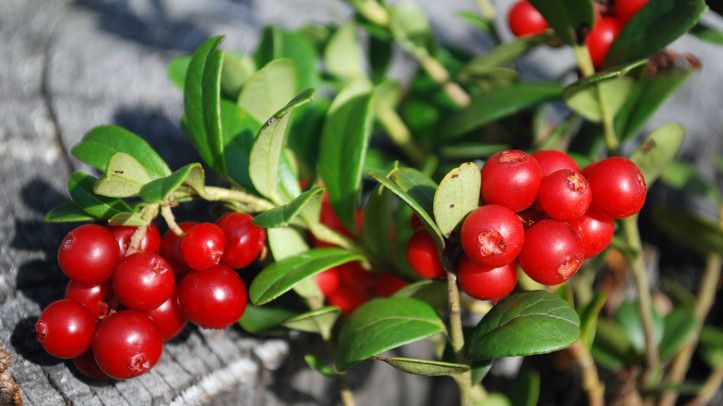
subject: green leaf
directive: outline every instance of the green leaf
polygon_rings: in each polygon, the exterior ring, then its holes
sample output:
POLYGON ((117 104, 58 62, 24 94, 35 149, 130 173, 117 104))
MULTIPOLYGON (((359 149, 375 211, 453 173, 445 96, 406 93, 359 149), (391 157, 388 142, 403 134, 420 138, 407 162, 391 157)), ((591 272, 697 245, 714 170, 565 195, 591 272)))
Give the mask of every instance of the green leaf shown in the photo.
POLYGON ((488 52, 477 57, 468 63, 459 73, 460 79, 464 81, 468 80, 472 77, 489 72, 489 69, 510 64, 551 37, 549 33, 538 35, 526 36, 518 38, 510 42, 499 45, 488 52))
MULTIPOLYGON (((445 244, 444 237, 434 221, 430 216, 428 210, 414 197, 403 188, 399 186, 392 180, 376 172, 371 172, 369 175, 380 183, 396 195, 414 210, 427 229, 429 230, 439 249, 443 248, 445 244)), ((413 186, 406 189, 426 196, 427 192, 422 192, 419 190, 425 187, 418 187, 414 191, 413 186)), ((400 171, 397 168, 393 173, 400 171)))
POLYGON ((633 363, 637 357, 634 349, 628 338, 626 333, 619 324, 611 320, 602 318, 597 321, 598 327, 597 332, 595 336, 591 352, 596 362, 612 371, 618 371, 633 363))
POLYGON ((110 197, 117 197, 122 198, 136 195, 146 183, 150 182, 151 178, 141 164, 132 156, 122 152, 118 152, 113 156, 108 164, 105 176, 98 181, 94 187, 94 192, 99 195, 110 197))
POLYGON ((183 89, 186 73, 191 60, 191 55, 183 55, 174 58, 171 60, 167 68, 167 74, 170 81, 180 89, 183 89))
POLYGON ((81 161, 101 171, 105 172, 112 157, 119 152, 125 153, 136 159, 145 169, 149 176, 156 178, 169 175, 171 171, 165 162, 144 139, 131 132, 120 127, 109 125, 96 127, 87 133, 80 142, 73 147, 71 151, 74 156, 81 161))
POLYGON ((320 79, 317 64, 318 56, 313 44, 307 35, 299 31, 294 31, 282 30, 273 26, 268 26, 264 31, 259 45, 254 56, 256 62, 256 66, 263 66, 275 59, 286 58, 293 61, 296 77, 296 87, 292 93, 299 92, 305 89, 318 87, 320 79))
POLYGON ((174 192, 185 183, 188 183, 193 189, 202 194, 202 190, 204 182, 204 172, 200 163, 191 163, 177 170, 167 177, 157 179, 149 183, 142 187, 139 193, 140 197, 145 201, 151 203, 159 203, 168 200, 174 192))
POLYGON ((701 40, 710 43, 719 45, 723 45, 723 32, 711 27, 703 22, 700 22, 692 28, 690 32, 701 40))
POLYGON ((662 0, 651 0, 635 14, 633 18, 626 23, 621 32, 611 47, 605 59, 605 65, 610 66, 647 57, 662 49, 693 27, 707 9, 704 0, 680 0, 676 1, 662 0), (649 35, 654 31, 656 35, 649 35))
POLYGON ((580 315, 581 323, 581 329, 580 340, 589 348, 591 348, 593 344, 597 329, 597 323, 601 309, 605 303, 607 296, 604 292, 597 292, 591 301, 585 306, 580 315))
POLYGON ((297 93, 297 79, 293 61, 286 59, 277 59, 270 62, 246 80, 239 96, 238 105, 252 116, 257 121, 263 123, 284 107, 297 93))
POLYGON ((448 238, 456 227, 466 216, 470 212, 476 209, 479 205, 479 201, 481 182, 481 176, 480 169, 475 163, 469 162, 463 164, 449 172, 442 180, 434 196, 433 212, 435 220, 440 230, 444 236, 448 238))
POLYGON ((189 64, 184 84, 184 106, 187 134, 200 155, 208 165, 220 174, 225 174, 225 170, 220 113, 220 91, 221 71, 223 60, 223 52, 217 48, 223 37, 217 35, 207 40, 197 48, 189 64))
POLYGON ((121 212, 111 217, 108 221, 108 225, 118 225, 138 227, 149 225, 157 215, 159 210, 159 204, 151 204, 143 207, 140 211, 128 212, 121 212))
POLYGON ((331 331, 340 314, 340 308, 333 306, 327 306, 298 315, 285 321, 283 325, 290 329, 312 333, 320 334, 323 338, 328 339, 331 335, 331 331))
POLYGON ((375 360, 384 362, 397 369, 407 373, 424 376, 456 376, 470 371, 469 365, 439 361, 397 357, 374 357, 375 360))
POLYGON ((365 76, 363 68, 362 48, 357 36, 357 25, 352 21, 350 21, 340 27, 331 37, 324 51, 324 62, 329 73, 341 79, 346 81, 365 76))
POLYGON ((373 113, 372 109, 373 93, 366 92, 347 98, 346 91, 342 90, 332 104, 325 121, 321 136, 318 166, 319 172, 326 185, 330 203, 341 220, 348 229, 354 230, 354 212, 358 203, 365 157, 371 133, 373 121, 373 113))
POLYGON ((477 159, 484 157, 488 157, 498 152, 511 148, 509 144, 492 144, 470 143, 457 143, 459 144, 446 145, 441 147, 440 155, 445 158, 454 160, 477 159))
POLYGON ((249 295, 252 302, 257 305, 262 305, 275 299, 292 288, 295 284, 308 277, 314 275, 332 267, 345 263, 365 259, 361 254, 338 248, 324 248, 307 251, 295 256, 278 261, 265 268, 253 281, 249 290, 249 295))
POLYGON ((334 376, 334 371, 330 365, 321 361, 316 357, 312 355, 308 354, 303 357, 309 367, 315 370, 321 374, 328 379, 333 380, 334 376))
POLYGON ((429 21, 426 15, 419 5, 414 2, 409 0, 405 0, 395 4, 390 9, 390 28, 396 40, 407 50, 414 53, 419 52, 430 51, 433 45, 434 38, 429 21))
POLYGON ((717 187, 704 179, 693 164, 686 162, 676 160, 672 160, 665 165, 660 176, 660 180, 667 185, 679 190, 685 190, 710 199, 719 203, 723 201, 723 197, 717 187))
POLYGON ((87 213, 96 218, 104 219, 108 219, 119 213, 132 211, 129 205, 119 199, 100 196, 93 192, 93 188, 96 182, 96 178, 79 171, 75 171, 68 180, 68 187, 69 193, 73 201, 87 213))
POLYGON ((581 79, 567 86, 564 91, 563 96, 567 98, 580 91, 593 88, 593 85, 603 82, 621 78, 627 75, 632 71, 648 64, 648 59, 642 59, 627 65, 618 67, 614 69, 609 69, 581 79))
POLYGON ((519 406, 537 406, 539 398, 541 385, 539 372, 532 370, 527 370, 527 371, 520 373, 514 383, 510 401, 512 405, 519 406))
MULTIPOLYGON (((635 302, 623 302, 617 310, 615 317, 619 324, 621 325, 634 349, 641 353, 645 352, 645 335, 640 316, 639 305, 635 302)), ((651 308, 651 317, 653 324, 654 339, 659 343, 663 334, 663 319, 651 308)))
POLYGON ((600 105, 600 98, 605 101, 605 105, 608 113, 612 118, 623 105, 624 105, 636 82, 631 78, 627 77, 619 77, 619 78, 607 80, 599 82, 595 85, 584 87, 580 90, 573 92, 565 92, 565 100, 568 106, 573 110, 590 121, 595 122, 601 122, 603 117, 602 109, 600 105))
MULTIPOLYGON (((309 250, 309 247, 306 241, 305 235, 298 229, 286 227, 280 228, 268 228, 267 232, 270 250, 275 260, 280 261, 284 259, 298 255, 309 250)), ((323 300, 323 295, 316 284, 315 277, 311 276, 304 279, 297 283, 293 287, 294 291, 302 297, 308 299, 323 300)), ((312 205, 308 203, 307 208, 312 205)))
POLYGON ((364 210, 363 223, 363 236, 365 245, 373 255, 379 258, 390 258, 392 247, 390 241, 392 233, 393 221, 392 193, 382 185, 377 185, 370 195, 364 210))
POLYGON ((279 206, 257 215, 253 221, 256 225, 266 228, 278 227, 287 225, 313 197, 319 194, 323 191, 323 188, 315 187, 301 194, 285 205, 279 206))
POLYGON ((59 205, 50 210, 43 218, 44 221, 53 223, 72 222, 82 222, 94 220, 94 217, 90 215, 77 204, 73 202, 68 202, 59 205))
POLYGON ((534 106, 540 103, 560 97, 564 88, 558 82, 525 82, 506 87, 497 88, 473 98, 472 103, 463 110, 452 114, 446 127, 449 137, 457 137, 481 126, 534 106))
POLYGON ((475 328, 468 349, 468 357, 477 360, 495 359, 500 357, 541 354, 548 353, 568 347, 578 339, 580 332, 580 322, 577 314, 565 300, 545 291, 532 291, 513 294, 499 302, 480 322, 475 328))
POLYGON ((530 0, 530 2, 543 16, 548 23, 565 42, 571 45, 583 43, 584 38, 580 37, 581 33, 592 28, 594 21, 594 12, 592 2, 588 0, 566 1, 568 0, 530 0))
POLYGON ((669 208, 656 208, 653 212, 653 217, 659 227, 671 238, 703 255, 719 253, 723 252, 723 229, 715 222, 691 213, 685 210, 669 208))
POLYGON ((395 298, 375 299, 363 305, 354 312, 341 329, 338 338, 337 367, 341 370, 345 370, 356 363, 394 348, 429 337, 435 334, 445 332, 444 324, 435 311, 430 305, 414 299, 394 297, 395 298))
POLYGON ((673 159, 683 143, 685 135, 685 129, 679 123, 672 123, 656 128, 636 150, 632 155, 630 159, 637 164, 644 176, 646 184, 649 186, 659 177, 664 167, 673 159))
POLYGON ((242 317, 239 321, 239 324, 244 331, 254 334, 267 333, 271 331, 279 329, 284 321, 294 316, 296 312, 290 310, 282 307, 262 306, 264 307, 255 306, 252 304, 247 304, 246 308, 242 317))
POLYGON ((701 349, 701 354, 704 361, 712 368, 719 368, 723 363, 723 330, 712 326, 704 326, 700 333, 699 345, 701 349))
POLYGON ((262 125, 249 115, 250 114, 239 107, 234 103, 227 100, 221 100, 221 117, 223 133, 224 147, 224 155, 227 168, 227 172, 229 177, 243 187, 249 190, 253 190, 253 185, 249 176, 249 156, 254 139, 262 125))
POLYGON ((664 329, 659 349, 660 353, 661 361, 666 362, 672 358, 684 344, 686 344, 693 333, 697 324, 696 317, 692 312, 682 308, 676 307, 671 310, 664 318, 664 329))
POLYGON ((419 171, 413 168, 405 167, 400 167, 390 173, 389 178, 393 180, 402 190, 413 198, 429 213, 433 213, 433 205, 435 192, 438 186, 430 177, 419 171))
POLYGON ((222 93, 228 98, 236 100, 241 90, 244 83, 256 70, 254 59, 247 55, 241 55, 229 52, 224 52, 223 63, 221 71, 220 88, 222 93))
POLYGON ((412 283, 406 286, 394 293, 393 297, 413 298, 427 303, 437 310, 444 310, 448 307, 447 300, 447 286, 446 282, 427 280, 412 283))
POLYGON ((252 146, 249 161, 249 175, 254 186, 259 193, 278 203, 282 200, 278 195, 279 172, 290 122, 291 114, 295 109, 311 101, 314 96, 314 89, 308 89, 295 97, 264 123, 252 146))

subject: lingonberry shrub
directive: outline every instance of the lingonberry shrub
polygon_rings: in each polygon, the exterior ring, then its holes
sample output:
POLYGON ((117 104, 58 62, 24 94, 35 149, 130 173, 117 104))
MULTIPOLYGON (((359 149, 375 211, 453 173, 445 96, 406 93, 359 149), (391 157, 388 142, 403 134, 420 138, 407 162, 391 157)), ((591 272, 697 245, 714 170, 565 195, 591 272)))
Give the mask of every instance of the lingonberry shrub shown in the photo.
MULTIPOLYGON (((504 44, 489 16, 463 15, 489 34, 490 53, 475 55, 437 43, 423 12, 413 2, 350 1, 357 11, 352 24, 266 30, 253 57, 220 50, 220 36, 205 41, 191 57, 173 60, 169 74, 184 91, 183 129, 202 161, 172 170, 143 139, 125 130, 108 125, 93 129, 72 150, 77 159, 99 171, 98 176, 76 171, 68 182, 72 201, 48 213, 49 221, 87 221, 59 244, 58 264, 74 285, 58 323, 60 337, 72 334, 63 321, 84 313, 91 321, 92 355, 78 342, 51 341, 42 323, 38 336, 51 353, 72 357, 80 372, 92 377, 126 379, 148 371, 160 357, 164 340, 177 335, 186 320, 203 328, 223 328, 237 322, 248 334, 278 334, 282 327, 320 335, 329 347, 326 356, 306 359, 345 388, 346 370, 365 359, 380 360, 407 372, 455 378, 464 405, 487 384, 479 366, 507 356, 527 356, 571 349, 562 357, 542 358, 533 367, 549 374, 545 360, 566 359, 554 369, 584 368, 565 384, 580 386, 593 405, 619 396, 615 388, 623 387, 652 403, 654 382, 669 393, 682 382, 662 368, 674 356, 680 370, 681 345, 700 334, 700 320, 682 305, 661 318, 653 310, 646 270, 656 255, 645 255, 636 216, 646 202, 647 188, 660 179, 673 188, 687 188, 719 202, 720 191, 704 182, 690 165, 673 157, 683 141, 683 128, 676 124, 650 128, 648 118, 699 66, 695 58, 662 49, 692 26, 699 35, 711 28, 696 24, 705 7, 702 0, 671 2, 653 0, 634 18, 640 2, 617 0, 600 3, 535 0, 517 3, 508 15, 512 33, 523 36, 504 44), (543 59, 548 45, 574 57, 575 65, 534 72, 542 80, 531 82, 513 70, 519 58, 534 50, 543 59), (386 351, 430 337, 448 346, 441 360, 388 357, 386 351), (154 274, 152 265, 126 270, 125 260, 156 255, 164 259, 174 275, 151 293, 140 276, 154 274), (401 82, 388 76, 384 56, 396 48, 418 60, 420 69, 401 82), (176 223, 177 207, 193 199, 198 212, 184 212, 190 222, 176 223), (631 293, 615 287, 635 284, 638 302, 617 303, 631 293), (156 252, 153 241, 154 221, 165 231, 156 252), (113 185, 120 173, 133 179, 122 189, 113 185), (107 295, 96 289, 110 282, 118 286, 107 295), (592 360, 615 371, 598 374, 592 360), (358 30, 367 30, 368 42, 357 39, 358 30), (620 376, 642 378, 621 385, 620 376), (617 355, 610 348, 633 348, 617 355), (540 285, 560 285, 552 293, 540 285)), ((714 260, 720 252, 719 225, 684 212, 648 204, 641 216, 714 260)), ((717 283, 701 285, 701 301, 710 301, 717 283)), ((548 393, 538 399, 559 399, 548 393)))

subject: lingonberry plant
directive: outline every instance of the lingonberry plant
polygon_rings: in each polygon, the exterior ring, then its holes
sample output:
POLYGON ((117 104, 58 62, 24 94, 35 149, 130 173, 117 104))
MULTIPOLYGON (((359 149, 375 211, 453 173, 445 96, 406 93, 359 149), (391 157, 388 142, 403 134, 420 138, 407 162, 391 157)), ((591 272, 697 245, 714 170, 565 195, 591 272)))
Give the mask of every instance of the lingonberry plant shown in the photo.
MULTIPOLYGON (((70 280, 65 298, 44 309, 37 324, 38 341, 53 356, 70 359, 79 371, 93 379, 127 379, 149 371, 161 357, 163 342, 177 336, 188 320, 202 328, 223 329, 237 322, 250 335, 276 334, 284 328, 320 335, 329 352, 304 356, 310 366, 337 384, 344 405, 355 403, 344 374, 357 363, 372 358, 414 375, 451 377, 457 384, 462 405, 483 404, 504 395, 487 393, 481 385, 495 358, 566 352, 583 373, 579 383, 592 405, 620 396, 673 403, 698 341, 720 371, 721 330, 704 325, 720 273, 723 231, 720 225, 684 211, 656 207, 654 217, 666 232, 709 258, 698 301, 678 293, 674 310, 654 307, 637 219, 656 180, 721 201, 720 192, 697 175, 693 166, 674 158, 684 139, 684 128, 674 123, 658 127, 637 142, 653 112, 699 67, 695 58, 665 50, 667 45, 691 29, 710 41, 711 28, 696 23, 707 8, 702 0, 650 1, 531 0, 518 2, 509 12, 509 29, 520 38, 502 44, 490 2, 481 0, 482 14, 465 13, 461 16, 490 35, 496 47, 478 56, 437 44, 424 11, 410 0, 389 5, 375 0, 349 0, 357 15, 342 25, 312 25, 293 30, 267 27, 254 54, 244 55, 220 49, 221 36, 208 39, 190 56, 177 57, 169 66, 169 78, 182 89, 185 109, 180 125, 202 161, 172 170, 145 140, 117 126, 96 126, 72 150, 74 157, 100 172, 100 177, 76 171, 67 182, 71 201, 50 211, 45 220, 59 222, 93 222, 73 229, 60 243, 57 263, 70 280), (561 81, 521 81, 514 62, 537 47, 570 45, 577 63, 561 81), (635 279, 636 299, 606 302, 604 283, 609 268, 621 265, 635 279), (193 199, 209 202, 218 220, 176 223, 173 209, 193 199), (421 66, 404 85, 387 74, 393 51, 399 47, 421 66), (438 359, 417 359, 394 356, 389 351, 425 338, 436 345, 438 359), (205 170, 212 170, 225 186, 206 185, 205 170), (601 382, 598 366, 610 370, 608 386, 601 382), (161 239, 155 220, 160 216, 168 229, 161 239), (615 380, 633 378, 618 394, 615 380)), ((515 404, 534 404, 540 395, 539 375, 529 371, 514 397, 515 404)), ((702 401, 712 396, 709 388, 698 394, 702 401)))

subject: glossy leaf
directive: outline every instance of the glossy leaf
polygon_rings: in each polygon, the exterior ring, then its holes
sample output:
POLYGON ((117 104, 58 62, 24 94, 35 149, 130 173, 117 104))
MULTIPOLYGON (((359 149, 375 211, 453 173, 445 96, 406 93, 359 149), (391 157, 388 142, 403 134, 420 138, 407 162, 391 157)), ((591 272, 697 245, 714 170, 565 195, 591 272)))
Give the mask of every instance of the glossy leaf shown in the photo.
POLYGON ((669 208, 658 208, 653 210, 653 217, 658 225, 669 237, 682 244, 696 251, 702 255, 706 255, 710 253, 719 253, 723 252, 723 229, 715 222, 691 213, 685 210, 669 208))
POLYGON ((109 163, 104 177, 97 181, 94 187, 94 192, 99 195, 110 197, 117 197, 122 198, 136 195, 145 184, 151 181, 151 178, 143 167, 136 159, 129 155, 118 151, 111 159, 109 163))
POLYGON ((174 58, 171 60, 167 68, 167 74, 170 81, 180 89, 183 89, 186 73, 191 60, 191 55, 183 55, 174 58))
POLYGON ((144 201, 152 203, 159 203, 168 200, 178 188, 190 179, 193 189, 202 193, 202 186, 204 182, 204 172, 202 166, 198 163, 191 163, 177 170, 167 177, 157 179, 145 185, 140 191, 139 195, 144 201))
POLYGON ((512 294, 493 307, 474 329, 467 352, 470 359, 483 360, 512 356, 543 354, 566 348, 578 339, 580 332, 580 322, 577 314, 565 300, 545 291, 531 291, 512 294))
MULTIPOLYGON (((645 352, 645 334, 643 328, 638 304, 635 302, 624 302, 617 310, 615 318, 622 327, 633 347, 640 353, 645 352)), ((651 317, 653 324, 654 339, 659 343, 663 334, 663 319, 651 308, 651 317)))
POLYGON ((343 89, 332 104, 324 123, 320 143, 320 148, 318 164, 319 173, 325 182, 330 203, 345 226, 351 230, 355 229, 354 224, 354 212, 358 203, 365 157, 371 133, 373 121, 373 113, 372 109, 373 93, 365 92, 349 98, 343 89))
POLYGON ((324 51, 324 63, 329 73, 345 81, 365 76, 363 68, 364 65, 361 45, 357 36, 357 26, 352 20, 340 27, 331 37, 324 51))
POLYGON ((560 97, 564 88, 556 82, 526 82, 495 89, 473 98, 471 105, 451 116, 445 129, 451 137, 457 137, 481 126, 534 106, 540 103, 560 97))
POLYGON ((296 87, 295 92, 299 92, 305 89, 318 87, 320 81, 318 67, 317 69, 318 59, 317 53, 313 45, 308 36, 301 32, 285 30, 272 26, 268 26, 264 31, 260 42, 254 57, 257 66, 263 66, 275 59, 286 58, 293 61, 296 77, 296 87))
POLYGON ((424 280, 409 284, 396 292, 392 297, 400 297, 411 298, 426 302, 436 309, 441 311, 447 309, 447 286, 446 282, 429 280, 424 280))
POLYGON ((324 188, 315 187, 301 194, 285 205, 279 206, 257 215, 253 221, 256 225, 266 228, 285 226, 291 221, 312 198, 322 192, 324 188))
POLYGON ((455 376, 470 371, 469 365, 431 360, 418 359, 399 357, 376 357, 373 359, 384 362, 397 369, 407 373, 424 376, 455 376))
POLYGON ((568 106, 573 110, 590 121, 597 122, 602 121, 603 117, 600 99, 604 100, 608 114, 613 117, 626 101, 632 90, 635 84, 634 80, 628 77, 622 77, 618 78, 599 82, 595 85, 584 87, 577 92, 565 92, 565 100, 568 106))
POLYGON ((627 75, 632 71, 647 65, 648 61, 647 59, 642 59, 627 65, 618 67, 614 69, 609 69, 595 74, 591 76, 585 77, 580 79, 566 87, 564 91, 564 97, 567 98, 580 91, 587 89, 593 88, 595 84, 621 78, 627 75))
POLYGON ((237 99, 244 83, 256 70, 256 66, 254 61, 249 55, 241 55, 229 52, 224 52, 223 62, 221 71, 220 86, 221 92, 227 97, 231 99, 237 99))
POLYGON ((444 324, 432 307, 424 302, 412 299, 395 297, 396 298, 375 299, 363 305, 352 314, 343 326, 338 337, 337 368, 344 370, 357 363, 391 349, 441 333, 445 331, 444 324))
POLYGON ((605 65, 610 66, 635 60, 645 58, 662 49, 693 27, 707 9, 704 0, 679 0, 675 1, 663 0, 651 0, 628 21, 611 47, 605 59, 605 65), (649 35, 654 31, 655 35, 649 35))
POLYGON ((261 307, 251 304, 247 304, 246 308, 242 317, 239 321, 239 324, 244 331, 254 334, 268 333, 268 332, 279 329, 284 321, 294 316, 297 312, 281 307, 265 306, 261 307))
POLYGON ((297 283, 306 278, 338 265, 345 263, 365 259, 361 254, 338 248, 323 248, 321 249, 314 249, 276 262, 265 268, 254 280, 249 290, 249 295, 252 302, 257 305, 262 305, 275 299, 292 288, 297 283))
POLYGON ((277 59, 270 62, 246 80, 239 96, 238 105, 260 123, 264 123, 285 106, 297 93, 297 81, 294 63, 288 59, 277 59))
POLYGON ((544 34, 520 37, 510 42, 501 44, 495 47, 488 52, 477 57, 471 61, 460 71, 459 76, 461 80, 467 80, 479 74, 487 73, 490 68, 497 67, 509 64, 513 62, 551 37, 552 36, 546 33, 544 34))
POLYGON ((511 404, 517 406, 537 406, 540 394, 541 385, 539 372, 532 370, 528 370, 520 373, 514 383, 513 386, 510 397, 511 404))
POLYGON ((631 156, 631 160, 635 162, 641 170, 644 176, 647 185, 650 186, 660 175, 664 167, 673 159, 683 143, 685 135, 685 129, 679 123, 672 123, 660 127, 653 131, 631 156))
POLYGON ((312 355, 308 354, 303 357, 309 367, 315 370, 321 374, 325 377, 331 380, 334 376, 334 371, 330 365, 321 361, 316 357, 312 355))
MULTIPOLYGON (((309 250, 305 235, 302 231, 295 228, 287 227, 280 227, 278 228, 270 228, 266 230, 268 236, 269 246, 274 259, 278 261, 298 255, 309 250)), ((293 285, 293 290, 300 296, 306 299, 318 301, 323 300, 323 294, 319 289, 314 276, 310 276, 293 285)), ((307 210, 308 206, 302 210, 307 210)))
POLYGON ((660 175, 660 181, 671 187, 680 190, 684 190, 712 200, 719 203, 723 201, 723 197, 720 190, 715 186, 703 178, 694 165, 688 162, 673 160, 665 165, 660 175))
POLYGON ((373 255, 379 258, 389 258, 392 248, 390 241, 392 235, 393 219, 392 193, 382 185, 377 185, 370 195, 364 209, 363 224, 362 228, 363 232, 364 243, 373 255))
POLYGON ((296 96, 270 118, 263 125, 252 146, 249 161, 249 176, 254 186, 258 192, 278 203, 281 199, 278 194, 279 170, 285 145, 290 122, 291 114, 295 109, 311 101, 314 96, 314 91, 309 89, 296 96))
POLYGON ((340 315, 340 308, 333 306, 328 306, 310 311, 293 317, 285 321, 283 325, 290 329, 319 334, 327 340, 331 335, 331 331, 336 321, 340 315))
POLYGON ((119 152, 125 153, 136 159, 153 179, 169 175, 171 171, 165 162, 144 139, 133 133, 120 127, 111 125, 97 126, 87 133, 80 142, 73 147, 71 151, 74 156, 81 161, 101 171, 105 172, 112 157, 119 152))
POLYGON ((234 181, 243 187, 249 190, 254 190, 253 185, 249 176, 249 156, 254 139, 262 125, 236 104, 227 100, 221 100, 221 117, 223 133, 224 149, 224 154, 228 176, 234 181))
POLYGON ((207 40, 197 48, 189 64, 184 85, 184 100, 185 122, 188 136, 196 149, 207 164, 220 174, 225 174, 225 169, 220 114, 220 91, 221 69, 223 61, 223 53, 217 48, 223 37, 216 36, 207 40))
POLYGON ((122 200, 115 198, 110 198, 98 195, 93 192, 93 188, 96 182, 96 178, 79 171, 75 171, 68 180, 68 187, 69 193, 73 201, 87 213, 96 218, 104 219, 108 219, 119 213, 132 211, 129 205, 122 200))
POLYGON ((591 0, 578 0, 574 1, 560 0, 530 0, 530 2, 545 18, 548 23, 563 40, 571 45, 582 43, 581 33, 592 28, 594 20, 594 12, 591 0))
POLYGON ((77 204, 73 202, 68 202, 59 205, 50 210, 43 218, 44 221, 53 223, 72 222, 82 222, 94 220, 94 217, 90 215, 77 204))
POLYGON ((463 164, 449 172, 442 180, 434 196, 433 212, 435 220, 440 230, 445 237, 449 237, 453 231, 466 216, 470 212, 476 209, 479 205, 481 181, 481 177, 480 168, 474 163, 469 162, 463 164))
POLYGON ((671 310, 664 318, 664 329, 659 349, 661 360, 665 362, 671 359, 689 339, 693 333, 697 324, 696 317, 692 312, 682 308, 676 307, 671 310))

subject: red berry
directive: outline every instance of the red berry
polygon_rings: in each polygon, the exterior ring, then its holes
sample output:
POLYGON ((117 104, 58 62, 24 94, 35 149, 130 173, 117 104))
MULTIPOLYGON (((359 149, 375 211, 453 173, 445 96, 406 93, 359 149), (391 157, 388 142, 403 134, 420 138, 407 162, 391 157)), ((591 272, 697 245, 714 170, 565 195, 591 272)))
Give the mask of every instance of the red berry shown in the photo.
POLYGON ((426 230, 422 229, 415 232, 408 243, 407 250, 407 259, 413 270, 422 277, 429 279, 434 279, 441 278, 445 273, 435 244, 433 240, 426 230))
POLYGON ((179 284, 178 291, 179 302, 188 320, 203 328, 213 328, 222 329, 239 320, 243 314, 246 307, 246 301, 247 297, 245 285, 239 276, 230 268, 224 265, 218 265, 204 271, 192 272, 186 275, 179 284))
POLYGON ((65 359, 77 357, 87 351, 90 346, 96 324, 96 320, 88 309, 76 302, 65 299, 61 299, 50 304, 44 309, 35 325, 36 335, 37 340, 47 353, 55 357, 65 359))
POLYGON ((613 238, 615 225, 613 219, 599 214, 594 211, 589 211, 582 216, 570 222, 570 225, 576 233, 582 244, 585 258, 589 258, 599 254, 609 245, 613 238))
POLYGON ((561 169, 571 169, 577 171, 579 168, 575 160, 565 153, 557 150, 543 150, 533 153, 532 155, 540 166, 543 178, 561 169))
POLYGON ((88 351, 80 356, 72 359, 72 362, 78 371, 83 375, 91 379, 95 380, 99 380, 110 379, 110 377, 103 372, 98 366, 93 356, 92 351, 88 351))
POLYGON ((590 177, 596 168, 598 163, 599 162, 591 162, 591 163, 584 167, 580 172, 584 175, 589 182, 590 178, 590 177))
MULTIPOLYGON (((121 257, 127 254, 128 247, 132 236, 137 229, 137 227, 129 226, 109 226, 109 229, 116 239, 120 250, 120 255, 121 257)), ((152 222, 147 228, 144 236, 140 244, 140 252, 155 253, 158 251, 160 244, 160 235, 158 229, 152 222)))
MULTIPOLYGON (((190 270, 183 260, 180 251, 180 243, 182 238, 170 230, 168 230, 164 235, 161 241, 159 252, 162 257, 169 263, 177 276, 181 276, 190 270)), ((178 224, 179 228, 185 233, 199 223, 193 222, 183 222, 178 224)))
POLYGON ((641 8, 647 4, 648 0, 614 0, 614 12, 616 17, 622 24, 626 24, 641 8))
POLYGON ((173 293, 175 282, 174 274, 168 263, 158 255, 139 252, 125 257, 118 266, 112 276, 113 289, 118 300, 125 306, 131 309, 145 311, 149 311, 156 308, 166 301, 173 293))
POLYGON ((462 248, 470 259, 480 265, 491 267, 498 267, 512 263, 522 248, 524 236, 524 229, 522 223, 515 213, 505 207, 497 205, 486 205, 478 208, 469 214, 463 223, 460 236, 462 248))
POLYGON ((582 244, 570 226, 566 223, 553 220, 541 220, 526 231, 524 244, 518 258, 521 266, 527 275, 537 282, 547 285, 555 285, 565 282, 577 271, 583 259, 582 244))
POLYGON ((540 12, 536 9, 526 0, 516 2, 508 13, 508 25, 515 36, 520 36, 541 34, 550 27, 540 12))
POLYGON ((327 302, 331 305, 339 307, 343 315, 344 314, 350 314, 369 299, 369 296, 366 290, 356 288, 342 285, 337 290, 327 297, 327 302))
POLYGON ((460 288, 469 295, 477 299, 486 300, 497 301, 507 296, 514 288, 517 282, 517 271, 514 263, 495 268, 491 268, 478 265, 465 256, 460 259, 458 266, 458 276, 460 288))
POLYGON ((334 267, 317 274, 315 278, 317 285, 324 296, 329 296, 333 292, 340 286, 341 282, 340 270, 338 267, 334 267))
POLYGON ((195 270, 202 270, 207 269, 218 264, 223 256, 226 243, 225 235, 219 227, 212 223, 200 223, 190 229, 183 237, 180 243, 180 253, 185 263, 191 268, 195 270))
POLYGON ((167 341, 178 335, 183 329, 186 324, 186 318, 179 304, 177 294, 174 293, 162 304, 158 307, 148 312, 148 315, 155 324, 165 341, 167 341))
POLYGON ((390 297, 399 290, 408 285, 408 284, 405 280, 387 272, 379 272, 372 287, 372 290, 376 296, 383 297, 390 297))
POLYGON ((360 262, 350 262, 338 266, 340 278, 341 278, 341 284, 352 287, 361 289, 365 289, 371 286, 374 280, 374 274, 371 272, 366 270, 362 267, 360 262))
POLYGON ((111 315, 99 323, 92 344, 93 354, 99 368, 110 377, 117 379, 126 379, 141 375, 150 370, 160 359, 163 349, 163 339, 157 327, 146 314, 133 310, 122 310, 111 315))
POLYGON ((61 269, 70 279, 83 283, 92 284, 101 283, 109 279, 120 257, 117 242, 112 233, 102 226, 91 224, 86 224, 78 227, 69 232, 61 242, 57 255, 57 259, 61 269))
POLYGON ((520 150, 509 150, 500 152, 492 156, 484 165, 481 172, 481 196, 485 203, 502 205, 517 213, 531 206, 537 197, 539 186, 542 179, 542 172, 538 162, 530 155, 520 150))
POLYGON ((598 162, 588 178, 592 192, 592 202, 591 207, 601 214, 618 219, 630 216, 639 212, 644 205, 647 191, 644 178, 640 170, 635 163, 626 158, 618 157, 612 157, 598 162))
POLYGON ((569 221, 583 215, 588 209, 591 203, 592 198, 592 194, 589 183, 581 173, 577 171, 568 169, 563 169, 543 178, 541 183, 539 192, 538 201, 539 206, 553 219, 564 221, 569 221))
POLYGON ((215 223, 223 231, 226 241, 225 250, 221 262, 224 264, 236 269, 244 268, 254 262, 264 248, 265 241, 266 237, 263 229, 253 223, 253 216, 242 213, 231 213, 223 216, 215 223))
POLYGON ((604 64, 607 53, 621 31, 622 27, 617 19, 610 17, 603 17, 596 22, 586 39, 586 44, 594 66, 600 69, 604 64))
POLYGON ((84 284, 70 280, 66 287, 65 294, 65 298, 80 303, 88 309, 95 318, 102 318, 108 315, 111 308, 110 304, 113 294, 110 280, 100 284, 84 284))

